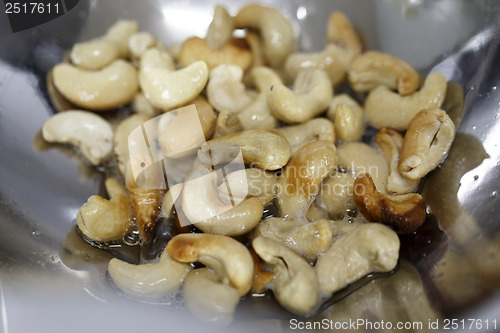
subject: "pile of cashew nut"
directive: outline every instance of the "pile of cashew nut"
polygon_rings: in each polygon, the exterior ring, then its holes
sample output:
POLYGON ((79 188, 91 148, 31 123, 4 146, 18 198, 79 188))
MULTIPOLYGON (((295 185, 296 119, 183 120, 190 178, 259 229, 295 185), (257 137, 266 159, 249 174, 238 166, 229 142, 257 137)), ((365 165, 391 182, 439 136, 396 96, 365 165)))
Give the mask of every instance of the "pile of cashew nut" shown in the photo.
MULTIPOLYGON (((426 205, 417 190, 420 181, 444 160, 454 139, 456 126, 441 106, 446 95, 447 80, 441 73, 430 73, 420 86, 419 73, 402 59, 377 51, 363 52, 361 42, 350 21, 340 12, 332 13, 326 26, 327 36, 324 50, 316 53, 296 52, 296 38, 290 21, 276 9, 251 3, 232 15, 222 6, 216 6, 213 20, 204 38, 192 37, 176 48, 163 46, 151 33, 140 31, 136 21, 118 21, 102 36, 73 46, 66 61, 55 66, 47 77, 49 93, 58 112, 44 123, 42 131, 45 141, 75 145, 89 164, 115 169, 105 183, 107 198, 93 195, 83 204, 76 217, 80 235, 93 244, 118 242, 134 231, 144 244, 151 241, 159 219, 178 224, 181 218, 195 227, 179 229, 156 260, 138 265, 115 258, 109 262, 108 271, 113 283, 127 295, 158 298, 182 289, 186 306, 200 318, 223 325, 230 323, 241 296, 271 291, 280 305, 293 313, 305 316, 312 315, 326 298, 369 273, 391 271, 397 266, 400 246, 399 234, 416 232, 426 219, 426 205), (154 117, 158 117, 158 144, 163 153, 191 171, 168 189, 143 187, 134 176, 129 150, 140 144, 130 134, 154 117), (240 151, 247 168, 226 174, 227 187, 213 170, 214 165, 228 162, 240 151), (173 118, 171 110, 195 104, 199 126, 181 117, 173 118), (100 111, 131 110, 126 118, 111 124, 100 111), (356 97, 334 91, 344 82, 357 92, 356 97), (367 138, 366 127, 378 130, 374 138, 367 138), (206 212, 222 212, 207 219, 206 212), (238 204, 232 205, 232 198, 239 198, 238 204)), ((165 182, 151 166, 142 175, 151 182, 165 182)))

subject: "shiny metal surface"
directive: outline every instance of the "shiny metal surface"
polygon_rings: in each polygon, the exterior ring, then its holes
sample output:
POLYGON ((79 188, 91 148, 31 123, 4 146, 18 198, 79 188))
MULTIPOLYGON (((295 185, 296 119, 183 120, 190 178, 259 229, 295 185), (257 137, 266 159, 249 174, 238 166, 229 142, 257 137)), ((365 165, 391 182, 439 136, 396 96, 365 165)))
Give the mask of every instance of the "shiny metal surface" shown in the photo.
MULTIPOLYGON (((193 34, 203 36, 210 21, 214 4, 223 2, 233 14, 245 1, 160 0, 140 1, 81 0, 68 14, 36 28, 12 34, 5 14, 0 14, 0 326, 4 332, 58 331, 87 332, 92 330, 135 331, 143 329, 181 329, 186 332, 212 329, 174 309, 175 299, 161 304, 147 304, 121 296, 111 289, 106 277, 107 252, 85 246, 72 231, 77 210, 90 195, 100 192, 102 175, 83 164, 71 148, 49 145, 40 140, 39 132, 44 122, 54 112, 46 94, 45 74, 74 42, 97 36, 120 17, 138 20, 142 30, 151 32, 167 45, 178 43, 193 34)), ((373 320, 427 320, 431 318, 497 318, 500 328, 500 240, 499 235, 500 137, 500 30, 498 26, 500 6, 499 1, 439 0, 344 0, 288 1, 268 0, 262 2, 280 8, 294 23, 302 50, 322 50, 327 17, 332 10, 341 10, 350 17, 368 48, 379 49, 403 58, 422 72, 440 71, 457 84, 455 99, 447 101, 450 109, 461 103, 460 86, 463 91, 465 110, 456 140, 447 162, 426 181, 423 193, 438 221, 427 221, 425 230, 406 239, 399 271, 389 278, 374 280, 315 317, 338 320, 367 316, 373 320)), ((273 301, 243 303, 232 328, 250 332, 288 330, 290 316, 277 308, 273 301)))

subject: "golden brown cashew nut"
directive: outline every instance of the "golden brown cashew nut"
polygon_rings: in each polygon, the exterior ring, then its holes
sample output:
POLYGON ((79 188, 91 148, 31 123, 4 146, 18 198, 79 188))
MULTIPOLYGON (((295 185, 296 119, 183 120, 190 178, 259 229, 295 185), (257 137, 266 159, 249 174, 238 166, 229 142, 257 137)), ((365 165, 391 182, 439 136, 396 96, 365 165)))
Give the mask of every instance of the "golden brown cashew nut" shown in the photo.
POLYGON ((221 49, 227 42, 231 39, 234 28, 234 24, 233 19, 224 7, 220 5, 216 5, 214 12, 213 19, 210 25, 209 25, 205 39, 207 43, 212 49, 217 50, 221 49))
POLYGON ((375 137, 376 142, 383 152, 390 166, 390 173, 387 182, 387 186, 386 188, 389 193, 402 194, 409 193, 417 187, 419 180, 412 180, 404 178, 399 171, 398 167, 399 163, 400 152, 403 142, 403 136, 396 130, 388 128, 382 128, 377 133, 375 137))
POLYGON ((370 175, 366 174, 357 177, 354 184, 354 191, 353 198, 357 208, 365 217, 368 221, 382 223, 391 227, 398 233, 402 234, 411 233, 418 229, 425 222, 426 212, 426 206, 420 194, 414 193, 393 196, 381 193, 376 188, 370 175))
POLYGON ((93 71, 80 69, 69 64, 63 63, 56 65, 52 72, 54 84, 60 93, 69 101, 75 105, 87 109, 97 111, 112 109, 128 103, 133 99, 138 89, 138 85, 137 72, 134 66, 127 62, 122 60, 115 60, 113 63, 97 71, 93 71))
POLYGON ((221 111, 217 116, 215 128, 214 133, 212 137, 213 139, 240 132, 244 130, 242 125, 237 114, 231 112, 227 112, 221 111))
POLYGON ((275 273, 273 283, 274 287, 273 291, 279 303, 287 309, 295 313, 302 315, 306 315, 316 308, 320 300, 320 291, 318 281, 315 270, 299 255, 285 246, 278 242, 264 237, 259 237, 253 240, 252 244, 255 251, 261 258, 272 266, 275 273))
POLYGON ((234 18, 234 23, 237 28, 249 28, 258 29, 262 38, 264 55, 267 62, 272 67, 276 68, 281 67, 286 58, 293 50, 295 46, 293 27, 289 21, 281 12, 276 9, 256 4, 251 4, 242 8, 234 18))
POLYGON ((348 232, 335 241, 327 252, 319 258, 315 266, 321 291, 328 293, 332 293, 341 289, 349 284, 370 273, 375 272, 388 272, 395 268, 397 264, 400 244, 399 239, 395 232, 382 225, 374 223, 368 223, 360 226, 348 232))
POLYGON ((333 97, 327 112, 327 118, 333 122, 338 140, 343 141, 353 141, 361 139, 361 138, 366 126, 365 116, 363 108, 353 99, 348 94, 341 94, 333 97))
POLYGON ((413 93, 417 90, 419 83, 419 76, 416 70, 407 63, 400 59, 391 55, 376 51, 368 51, 356 58, 353 62, 349 70, 349 79, 351 86, 355 91, 364 92, 372 90, 379 85, 383 85, 393 90, 397 90, 400 95, 408 95, 413 93))
POLYGON ((321 140, 335 143, 335 136, 334 125, 330 120, 323 118, 314 118, 302 124, 282 127, 275 129, 275 131, 281 133, 288 141, 292 149, 292 154, 306 144, 312 141, 321 140))
POLYGON ((342 218, 348 209, 354 208, 348 205, 349 200, 352 199, 354 183, 354 177, 350 174, 339 172, 334 172, 326 177, 323 181, 321 189, 316 200, 320 206, 325 206, 329 216, 335 218, 342 218))
POLYGON ((173 260, 164 249, 158 261, 153 263, 137 265, 131 264, 116 258, 111 259, 108 265, 108 272, 114 283, 117 286, 124 292, 130 295, 146 298, 159 298, 175 291, 180 287, 186 276, 192 269, 190 265, 173 260))
POLYGON ((245 246, 236 240, 230 237, 221 235, 201 234, 179 234, 170 240, 167 245, 166 249, 172 258, 181 262, 194 262, 198 261, 211 268, 215 271, 222 283, 229 284, 237 290, 240 296, 244 295, 251 289, 252 280, 254 269, 253 261, 249 251, 245 246))
POLYGON ((291 154, 291 148, 284 136, 274 131, 268 130, 248 130, 213 139, 207 142, 209 144, 217 142, 225 142, 232 143, 240 147, 245 163, 251 164, 256 167, 268 170, 277 170, 284 166, 290 158, 291 154))
POLYGON ((455 127, 453 122, 445 111, 437 108, 420 111, 411 122, 404 137, 399 162, 399 170, 405 178, 416 180, 422 178, 429 172, 438 166, 448 152, 453 142, 455 135, 455 127))
POLYGON ((131 207, 124 188, 115 178, 108 178, 105 183, 107 191, 110 197, 109 201, 97 195, 92 195, 80 209, 77 215, 77 223, 79 228, 83 234, 92 240, 100 242, 106 242, 120 239, 128 233, 133 228, 131 207))
POLYGON ((272 114, 277 118, 287 123, 302 123, 315 117, 327 109, 333 95, 333 91, 331 83, 325 72, 320 70, 301 71, 295 80, 293 91, 282 84, 276 84, 271 87, 267 94, 267 101, 272 114))
POLYGON ((141 63, 139 75, 139 80, 142 91, 154 107, 167 111, 173 108, 184 104, 194 99, 204 89, 208 79, 209 71, 207 65, 201 61, 193 63, 187 67, 179 70, 174 70, 173 60, 168 54, 157 49, 153 48, 146 51, 141 58, 141 63))
POLYGON ((426 79, 421 89, 413 94, 405 96, 401 96, 384 86, 380 86, 371 91, 368 96, 365 103, 365 109, 368 120, 374 128, 391 127, 398 130, 406 130, 414 116, 423 109, 440 107, 445 98, 447 85, 446 79, 441 73, 431 73, 426 79))
POLYGON ((306 70, 319 69, 325 71, 330 79, 333 86, 337 85, 344 80, 351 61, 361 52, 361 44, 351 24, 345 15, 339 12, 333 12, 330 16, 327 28, 327 44, 325 48, 322 52, 314 53, 294 53, 288 57, 284 66, 285 73, 290 80, 294 80, 301 71, 306 70))

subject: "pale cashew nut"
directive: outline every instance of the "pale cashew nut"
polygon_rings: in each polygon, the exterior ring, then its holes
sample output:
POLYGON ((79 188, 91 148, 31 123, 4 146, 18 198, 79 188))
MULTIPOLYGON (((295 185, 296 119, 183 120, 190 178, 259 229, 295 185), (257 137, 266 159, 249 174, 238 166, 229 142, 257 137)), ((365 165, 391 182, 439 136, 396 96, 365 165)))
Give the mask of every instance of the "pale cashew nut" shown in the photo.
POLYGON ((97 111, 113 109, 130 102, 134 97, 138 89, 137 71, 133 65, 120 59, 97 71, 91 71, 78 68, 66 63, 62 63, 55 66, 52 72, 54 84, 60 93, 70 102, 80 107, 91 110, 97 111))
POLYGON ((255 4, 251 4, 242 8, 234 18, 234 23, 237 28, 249 28, 258 29, 262 38, 264 55, 267 62, 272 67, 279 68, 295 47, 293 27, 287 18, 277 9, 255 4))
POLYGON ((105 35, 99 38, 91 40, 87 42, 74 44, 70 54, 71 62, 75 65, 83 69, 93 70, 100 69, 108 65, 118 58, 125 58, 128 54, 128 43, 130 36, 137 32, 138 28, 137 22, 121 20, 111 26, 108 30, 105 35))
POLYGON ((275 273, 273 284, 274 288, 273 292, 278 302, 288 310, 297 314, 304 315, 311 313, 319 304, 320 298, 320 290, 316 273, 313 267, 299 255, 285 246, 278 242, 264 237, 259 237, 253 240, 252 245, 256 253, 265 261, 272 266, 275 273))
POLYGON ((400 95, 408 95, 414 93, 417 89, 419 85, 419 76, 417 71, 407 63, 400 59, 391 55, 376 51, 368 51, 356 58, 353 62, 349 70, 349 79, 351 86, 355 91, 364 92, 372 90, 379 85, 383 85, 393 90, 397 90, 400 95))
POLYGON ((302 124, 282 127, 275 129, 275 131, 281 133, 288 141, 292 149, 292 154, 309 142, 319 140, 335 143, 335 135, 334 124, 329 120, 325 118, 314 118, 302 124))
POLYGON ((398 169, 400 153, 403 142, 403 136, 396 130, 389 128, 382 128, 377 133, 375 137, 376 142, 383 152, 390 166, 390 173, 387 182, 387 186, 386 188, 389 193, 402 194, 409 193, 417 187, 419 183, 419 179, 415 180, 412 180, 404 178, 398 169))
POLYGON ((329 106, 327 113, 327 118, 333 121, 338 140, 343 141, 355 141, 361 139, 361 138, 366 126, 365 116, 363 108, 353 99, 348 94, 342 94, 333 97, 329 106))
POLYGON ((401 96, 384 86, 379 86, 370 92, 365 103, 365 109, 368 120, 374 128, 391 127, 397 130, 406 130, 412 120, 420 110, 440 107, 445 98, 447 85, 446 78, 440 73, 431 73, 426 79, 421 89, 413 94, 405 96, 401 96))
POLYGON ((158 261, 153 263, 137 265, 131 264, 116 258, 111 259, 108 265, 108 272, 115 285, 127 294, 144 298, 160 298, 178 290, 185 278, 192 269, 190 265, 173 260, 164 249, 158 261))
POLYGON ((397 233, 404 234, 415 232, 425 221, 426 215, 426 206, 420 194, 414 193, 399 195, 389 195, 378 192, 370 175, 364 174, 356 178, 354 185, 354 191, 353 198, 357 208, 368 221, 382 223, 392 227, 397 233))
POLYGON ((49 142, 66 143, 73 144, 79 148, 81 152, 92 164, 97 165, 101 164, 108 159, 112 151, 113 131, 110 124, 100 116, 87 111, 72 110, 56 114, 47 120, 43 126, 42 131, 43 139, 49 142))
POLYGON ((166 248, 171 257, 181 262, 194 262, 198 261, 214 270, 220 280, 225 284, 229 284, 237 290, 240 296, 244 295, 250 290, 254 271, 254 264, 249 250, 242 244, 238 241, 230 237, 222 235, 202 234, 179 234, 172 238, 168 243, 166 248))
POLYGON ((245 36, 245 40, 251 49, 253 60, 251 67, 252 68, 263 66, 265 65, 265 61, 263 48, 262 41, 259 35, 258 34, 248 30, 245 36))
POLYGON ((118 240, 125 236, 133 227, 131 207, 124 187, 114 178, 108 178, 105 183, 107 191, 110 197, 110 201, 97 195, 92 195, 80 209, 77 215, 77 223, 79 228, 84 235, 94 241, 103 242, 118 240))
POLYGON ((326 177, 323 181, 321 189, 316 200, 320 206, 324 206, 331 217, 336 218, 342 218, 350 207, 348 205, 349 200, 352 199, 354 183, 354 177, 350 174, 339 172, 334 172, 326 177))
POLYGON ((241 152, 245 163, 251 164, 256 167, 268 170, 277 170, 284 166, 290 158, 291 154, 291 148, 284 136, 274 131, 268 130, 248 130, 213 139, 207 142, 209 144, 216 142, 228 142, 240 146, 241 152))
POLYGON ((335 241, 325 254, 319 258, 315 266, 318 278, 320 289, 326 293, 332 293, 341 289, 351 283, 372 272, 387 272, 392 270, 396 267, 398 259, 400 243, 397 234, 385 226, 375 223, 369 223, 360 226, 348 232, 335 241))
POLYGON ((219 196, 223 202, 229 203, 231 199, 236 200, 242 200, 247 196, 258 198, 264 206, 273 200, 275 188, 277 184, 278 179, 273 172, 255 168, 248 168, 250 169, 238 170, 227 175, 226 182, 230 184, 229 189, 225 184, 221 184, 218 189, 219 196))
POLYGON ((404 137, 399 160, 399 170, 404 177, 408 179, 416 180, 421 178, 438 166, 448 152, 453 142, 455 135, 455 127, 453 122, 445 111, 437 108, 420 111, 411 122, 404 137))
POLYGON ((132 101, 132 109, 137 113, 138 113, 150 116, 156 116, 160 114, 161 110, 157 108, 154 107, 145 96, 142 92, 138 92, 132 101))
POLYGON ((331 83, 326 73, 320 70, 301 71, 295 80, 293 91, 282 84, 277 84, 271 87, 267 95, 267 99, 270 110, 275 117, 287 123, 301 123, 311 119, 317 116, 327 109, 333 95, 333 91, 331 83))
POLYGON ((173 67, 173 61, 168 54, 153 48, 146 51, 141 58, 141 65, 139 75, 139 81, 142 90, 152 105, 166 111, 195 99, 204 88, 208 79, 209 71, 207 65, 201 61, 192 64, 185 68, 175 71, 173 67))
POLYGON ((53 75, 52 70, 47 73, 46 82, 47 92, 49 96, 51 102, 57 112, 61 112, 70 110, 78 108, 68 101, 57 89, 54 84, 53 79, 53 75))
POLYGON ((216 121, 215 129, 212 138, 217 138, 236 133, 244 130, 238 115, 234 113, 230 112, 225 112, 223 111, 218 114, 216 121))
POLYGON ((243 71, 240 67, 233 65, 219 65, 211 70, 207 87, 207 94, 208 100, 213 107, 218 111, 239 112, 250 104, 254 100, 247 92, 244 84, 241 82, 243 77, 243 71))
POLYGON ((217 50, 221 49, 227 42, 231 39, 234 28, 234 24, 233 19, 224 7, 220 5, 218 5, 215 7, 213 19, 211 23, 208 28, 207 33, 205 38, 207 43, 212 49, 217 50))
POLYGON ((155 37, 151 33, 147 32, 139 32, 134 34, 129 38, 128 42, 128 46, 130 54, 133 59, 140 59, 143 54, 149 49, 156 46, 157 42, 155 37))
POLYGON ((161 213, 163 217, 167 217, 168 218, 173 217, 172 212, 174 208, 175 203, 181 196, 181 195, 183 188, 184 183, 180 183, 172 186, 171 186, 165 195, 162 202, 161 207, 161 213))

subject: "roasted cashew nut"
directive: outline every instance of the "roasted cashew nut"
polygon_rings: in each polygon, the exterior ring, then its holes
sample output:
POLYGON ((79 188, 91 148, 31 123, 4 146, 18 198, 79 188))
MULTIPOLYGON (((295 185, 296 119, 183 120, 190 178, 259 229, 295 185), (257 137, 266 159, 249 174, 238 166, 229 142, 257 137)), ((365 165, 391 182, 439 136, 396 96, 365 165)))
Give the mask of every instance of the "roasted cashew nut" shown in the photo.
POLYGON ((397 130, 406 130, 414 117, 422 110, 440 107, 445 98, 447 85, 446 79, 441 73, 431 73, 426 79, 421 89, 418 91, 406 96, 401 96, 384 86, 379 86, 370 92, 365 103, 365 109, 368 120, 374 128, 391 127, 397 130))
POLYGON ((455 125, 446 112, 437 108, 423 110, 417 114, 410 124, 404 137, 399 160, 399 170, 404 177, 408 179, 416 180, 421 178, 438 166, 448 152, 453 142, 455 135, 455 125))
POLYGON ((334 125, 330 120, 323 118, 314 118, 302 124, 282 127, 275 129, 275 131, 281 133, 288 141, 292 149, 292 154, 309 142, 317 140, 321 140, 335 143, 335 136, 334 125))
POLYGON ((354 177, 350 174, 339 172, 334 172, 326 177, 323 181, 321 189, 316 200, 319 206, 325 206, 329 216, 333 218, 342 218, 350 207, 348 206, 349 200, 352 200, 354 181, 354 177))
POLYGON ((327 109, 333 95, 333 91, 331 83, 325 72, 320 70, 314 70, 300 72, 294 83, 294 91, 282 84, 276 84, 272 86, 267 95, 267 99, 270 110, 275 117, 287 123, 302 123, 317 116, 327 109))
POLYGON ((82 153, 93 165, 97 165, 101 164, 108 159, 112 151, 113 131, 110 124, 100 116, 86 111, 73 110, 60 113, 54 115, 46 121, 42 129, 43 139, 49 142, 69 143, 78 147, 82 153))
POLYGON ((164 249, 158 261, 153 263, 137 265, 131 264, 116 258, 111 259, 108 265, 108 272, 115 285, 127 294, 144 298, 159 298, 178 290, 185 278, 192 269, 190 265, 173 260, 164 249))
POLYGON ((195 62, 185 68, 178 70, 174 70, 173 60, 167 53, 159 51, 158 49, 153 48, 146 51, 141 58, 141 63, 139 75, 139 80, 142 91, 154 107, 167 111, 178 106, 185 104, 197 97, 204 88, 207 82, 209 73, 207 65, 201 61, 195 62))
POLYGON ((273 292, 278 302, 288 310, 297 314, 304 315, 310 313, 318 306, 320 298, 320 290, 316 273, 312 266, 299 255, 285 246, 278 242, 264 237, 258 237, 252 241, 253 250, 266 262, 272 266, 275 273, 273 282, 274 288, 273 292))
POLYGON ((133 228, 131 207, 124 187, 114 178, 110 178, 106 180, 105 185, 111 200, 107 200, 97 195, 92 195, 80 209, 77 216, 77 223, 79 228, 84 235, 92 240, 100 242, 106 242, 121 239, 133 228))
POLYGON ((205 39, 207 43, 212 49, 217 50, 221 49, 227 42, 231 39, 234 28, 234 24, 233 19, 224 7, 220 5, 218 5, 215 7, 213 19, 210 25, 209 25, 205 39))
POLYGON ((55 66, 52 72, 54 84, 60 93, 69 101, 75 105, 87 109, 97 111, 113 109, 128 103, 133 99, 138 89, 137 71, 133 65, 120 59, 99 70, 95 71, 86 70, 78 68, 66 63, 62 63, 55 66))
POLYGON ((249 28, 258 29, 262 38, 264 55, 267 62, 272 67, 276 68, 281 67, 286 58, 293 50, 295 46, 293 27, 289 21, 281 12, 276 9, 256 4, 251 4, 242 8, 235 17, 234 21, 236 28, 249 28))
POLYGON ((251 288, 254 266, 252 258, 248 249, 242 244, 236 240, 228 236, 207 234, 179 234, 169 241, 166 248, 171 257, 181 262, 194 262, 198 261, 202 263, 215 271, 220 281, 225 284, 229 284, 237 290, 240 296, 245 295, 251 288))
POLYGON ((399 195, 389 195, 378 192, 369 173, 357 177, 354 183, 354 191, 353 198, 357 208, 368 221, 382 223, 392 227, 397 233, 404 234, 415 232, 425 221, 426 215, 426 206, 420 194, 414 193, 399 195))
POLYGON ((404 178, 399 171, 398 167, 399 163, 400 152, 403 142, 403 136, 396 130, 388 128, 382 128, 377 133, 375 137, 376 142, 383 152, 390 166, 390 173, 387 182, 387 186, 386 188, 389 193, 402 194, 408 193, 415 189, 419 183, 419 180, 412 180, 404 178))
POLYGON ((346 94, 342 94, 333 97, 326 115, 334 124, 335 132, 339 141, 353 141, 360 140, 365 129, 366 125, 364 110, 356 101, 346 94))
POLYGON ((393 231, 385 226, 375 223, 369 223, 360 226, 348 232, 335 241, 325 254, 319 258, 315 266, 321 291, 328 293, 333 293, 343 288, 349 284, 372 272, 387 272, 392 270, 396 267, 398 259, 400 243, 397 234, 393 231))
POLYGON ((368 51, 357 57, 353 62, 349 70, 349 79, 351 86, 355 91, 362 92, 370 91, 380 85, 385 86, 392 90, 397 90, 399 94, 403 96, 411 94, 415 92, 419 85, 419 76, 417 71, 407 63, 400 59, 391 55, 376 51, 368 51))

